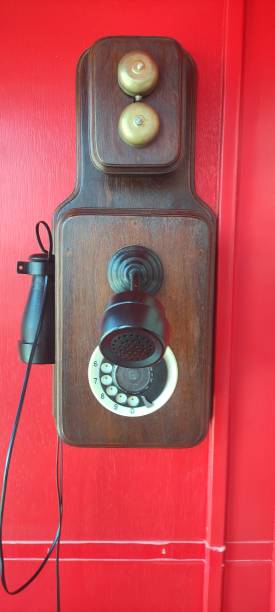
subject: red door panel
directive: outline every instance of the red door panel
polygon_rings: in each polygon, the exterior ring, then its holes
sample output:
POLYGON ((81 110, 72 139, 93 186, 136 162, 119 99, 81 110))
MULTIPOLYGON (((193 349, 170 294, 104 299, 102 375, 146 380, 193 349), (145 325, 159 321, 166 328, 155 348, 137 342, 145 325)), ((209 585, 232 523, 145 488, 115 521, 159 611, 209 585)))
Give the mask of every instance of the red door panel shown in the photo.
MULTIPOLYGON (((149 612, 267 612, 272 610, 271 578, 273 493, 272 488, 275 377, 274 320, 275 303, 274 274, 275 246, 274 235, 274 80, 273 76, 275 11, 272 2, 219 0, 128 2, 71 0, 41 4, 32 0, 2 4, 1 68, 2 152, 1 278, 0 356, 1 360, 0 465, 1 470, 24 370, 18 359, 16 347, 29 281, 15 275, 16 259, 23 259, 35 248, 34 225, 41 218, 50 222, 56 206, 73 190, 75 175, 75 71, 79 54, 101 36, 123 34, 174 36, 196 61, 198 73, 196 137, 196 187, 199 195, 219 214, 219 237, 214 398, 214 416, 207 439, 196 448, 175 450, 93 449, 65 448, 63 544, 61 548, 62 604, 64 612, 110 612, 138 611, 149 612)), ((55 430, 51 409, 51 368, 37 365, 32 374, 10 478, 4 535, 8 578, 12 587, 24 580, 44 553, 56 527, 56 498, 54 486, 55 430)), ((32 610, 47 612, 54 609, 54 562, 50 562, 44 573, 26 592, 9 599, 0 589, 0 608, 5 612, 32 610)))
POLYGON ((275 135, 274 114, 275 87, 274 79, 270 78, 270 64, 274 59, 275 48, 274 39, 275 17, 274 9, 267 12, 265 6, 259 2, 252 1, 246 13, 246 31, 243 70, 243 90, 241 112, 238 187, 236 200, 237 214, 235 259, 234 314, 234 328, 232 358, 231 414, 230 443, 227 539, 232 540, 273 540, 274 489, 272 482, 272 467, 274 463, 273 443, 275 430, 273 409, 275 393, 274 311, 275 297, 274 272, 274 245, 273 232, 275 225, 274 191, 275 187, 274 168, 274 139, 275 135))
MULTIPOLYGON (((77 610, 77 612, 85 612, 98 605, 99 612, 112 612, 116 610, 123 612, 131 611, 136 612, 150 612, 155 609, 161 612, 166 612, 171 609, 176 612, 195 612, 200 609, 203 586, 203 564, 194 562, 186 564, 176 563, 141 563, 132 562, 127 564, 116 561, 101 563, 90 561, 82 562, 72 561, 62 563, 62 580, 66 587, 63 591, 62 604, 64 610, 77 610)), ((35 604, 35 612, 48 612, 55 609, 55 592, 48 586, 54 583, 54 563, 50 562, 43 577, 28 591, 10 600, 3 596, 3 610, 11 610, 18 612, 25 610, 31 610, 35 604)), ((26 568, 30 573, 36 568, 33 562, 27 562, 25 568, 23 562, 16 561, 12 563, 14 579, 20 580, 23 575, 27 576, 26 568)))

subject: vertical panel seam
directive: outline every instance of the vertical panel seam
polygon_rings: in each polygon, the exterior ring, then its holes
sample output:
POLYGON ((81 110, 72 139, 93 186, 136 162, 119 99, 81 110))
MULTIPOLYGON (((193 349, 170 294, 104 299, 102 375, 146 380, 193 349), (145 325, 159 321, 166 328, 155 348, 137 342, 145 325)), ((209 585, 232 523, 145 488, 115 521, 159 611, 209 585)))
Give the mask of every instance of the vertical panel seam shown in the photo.
POLYGON ((216 337, 215 378, 214 391, 216 392, 214 416, 210 429, 207 498, 206 537, 211 549, 206 550, 206 560, 204 576, 203 612, 220 612, 222 605, 222 598, 224 563, 224 554, 217 554, 212 547, 223 547, 225 542, 226 499, 227 493, 228 453, 229 418, 232 354, 233 307, 234 301, 234 263, 236 228, 236 210, 238 183, 238 163, 242 74, 244 33, 244 15, 245 1, 226 0, 225 6, 222 57, 222 91, 223 95, 219 179, 219 233, 217 279, 216 337), (235 74, 235 82, 231 80, 235 74))

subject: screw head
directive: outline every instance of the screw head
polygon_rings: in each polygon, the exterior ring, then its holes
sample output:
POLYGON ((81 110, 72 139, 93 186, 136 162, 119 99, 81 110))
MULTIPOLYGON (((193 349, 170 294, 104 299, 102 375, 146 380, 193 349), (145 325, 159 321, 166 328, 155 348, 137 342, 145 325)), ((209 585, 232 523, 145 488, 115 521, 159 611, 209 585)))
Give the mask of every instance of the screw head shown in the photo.
POLYGON ((140 115, 136 115, 138 116, 134 117, 134 122, 136 126, 140 126, 144 125, 145 119, 144 121, 144 117, 140 115))
POLYGON ((145 63, 143 61, 140 61, 136 62, 133 66, 132 71, 133 69, 133 72, 139 73, 141 71, 145 68, 145 63))

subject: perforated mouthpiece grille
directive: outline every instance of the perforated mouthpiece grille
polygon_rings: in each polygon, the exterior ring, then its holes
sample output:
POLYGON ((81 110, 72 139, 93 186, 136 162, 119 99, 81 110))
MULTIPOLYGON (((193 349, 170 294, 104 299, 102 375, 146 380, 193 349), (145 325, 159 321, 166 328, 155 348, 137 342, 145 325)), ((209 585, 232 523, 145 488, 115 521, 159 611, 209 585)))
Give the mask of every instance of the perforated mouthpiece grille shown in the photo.
POLYGON ((140 361, 145 359, 149 357, 154 353, 155 347, 154 342, 147 336, 140 333, 128 332, 117 334, 112 340, 111 343, 111 349, 115 356, 127 361, 140 361))

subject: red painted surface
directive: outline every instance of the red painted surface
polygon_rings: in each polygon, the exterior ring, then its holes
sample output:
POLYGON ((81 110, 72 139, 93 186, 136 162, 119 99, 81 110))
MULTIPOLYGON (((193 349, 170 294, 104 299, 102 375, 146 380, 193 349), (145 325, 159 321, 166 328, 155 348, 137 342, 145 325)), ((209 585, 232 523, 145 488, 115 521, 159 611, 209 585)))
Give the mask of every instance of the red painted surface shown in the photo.
MULTIPOLYGON (((77 449, 65 447, 64 520, 61 572, 63 612, 123 612, 127 610, 149 612, 274 612, 275 575, 272 571, 273 456, 275 377, 274 319, 275 303, 274 264, 275 257, 274 156, 275 126, 274 42, 275 10, 272 2, 231 0, 151 1, 135 3, 114 0, 104 3, 75 0, 41 3, 16 1, 2 4, 1 67, 1 107, 3 115, 1 189, 4 195, 1 216, 1 315, 0 338, 1 376, 0 453, 1 468, 24 370, 18 359, 16 347, 29 281, 15 274, 17 259, 23 259, 35 250, 34 225, 40 217, 50 221, 55 207, 72 191, 75 177, 75 68, 80 53, 101 36, 119 34, 169 35, 177 38, 195 59, 198 69, 196 180, 198 193, 219 213, 219 251, 214 401, 214 417, 208 438, 196 448, 187 450, 77 449)), ((36 367, 33 371, 11 473, 6 516, 5 532, 8 580, 14 587, 34 569, 34 559, 42 556, 55 529, 56 505, 54 486, 55 430, 51 410, 51 370, 46 367, 36 367)), ((29 610, 48 612, 54 610, 54 562, 27 592, 10 599, 0 591, 0 610, 6 612, 29 610)))

